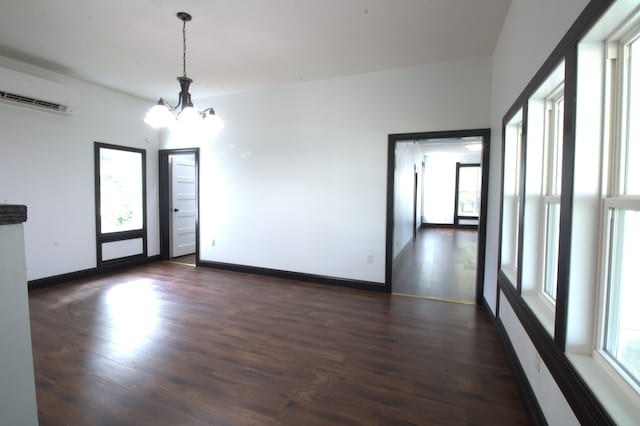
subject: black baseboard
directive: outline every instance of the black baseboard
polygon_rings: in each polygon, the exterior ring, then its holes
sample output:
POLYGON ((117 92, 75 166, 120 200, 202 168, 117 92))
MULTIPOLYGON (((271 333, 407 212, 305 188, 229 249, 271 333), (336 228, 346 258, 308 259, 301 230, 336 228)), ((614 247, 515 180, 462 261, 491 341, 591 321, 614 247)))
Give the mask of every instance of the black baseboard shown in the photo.
POLYGON ((346 279, 326 276, 264 268, 218 262, 200 260, 196 265, 200 266, 215 269, 266 276, 285 279, 344 287, 380 292, 384 292, 385 288, 384 283, 378 283, 366 281, 346 279))
POLYGON ((158 255, 142 258, 138 258, 115 264, 98 268, 93 268, 42 278, 28 281, 28 290, 34 290, 65 283, 76 280, 94 277, 108 273, 116 272, 135 266, 155 262, 160 260, 160 256, 158 255))
POLYGON ((501 320, 493 315, 486 299, 482 298, 483 305, 492 320, 493 323, 501 342, 507 360, 514 374, 517 386, 531 424, 535 425, 546 426, 548 424, 532 388, 528 380, 525 372, 518 358, 514 348, 501 320))
POLYGON ((452 229, 468 229, 477 230, 479 229, 479 225, 451 224, 424 223, 422 223, 421 226, 422 229, 429 228, 452 229))

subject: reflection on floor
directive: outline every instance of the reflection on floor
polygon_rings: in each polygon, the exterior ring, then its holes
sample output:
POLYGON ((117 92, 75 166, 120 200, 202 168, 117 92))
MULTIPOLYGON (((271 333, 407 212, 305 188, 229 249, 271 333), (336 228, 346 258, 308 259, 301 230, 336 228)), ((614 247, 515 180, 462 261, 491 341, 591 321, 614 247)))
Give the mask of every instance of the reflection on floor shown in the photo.
POLYGON ((192 266, 196 266, 196 259, 195 254, 189 254, 191 255, 180 256, 182 257, 177 257, 169 259, 170 262, 175 263, 184 264, 192 266))
POLYGON ((187 267, 167 262, 155 262, 113 274, 107 274, 29 292, 34 366, 39 419, 41 425, 438 425, 529 425, 516 382, 488 312, 468 306, 398 297, 380 293, 204 268, 187 267))
POLYGON ((422 228, 418 233, 416 240, 393 266, 392 289, 393 293, 474 303, 475 299, 477 243, 477 230, 471 230, 428 228, 422 228))

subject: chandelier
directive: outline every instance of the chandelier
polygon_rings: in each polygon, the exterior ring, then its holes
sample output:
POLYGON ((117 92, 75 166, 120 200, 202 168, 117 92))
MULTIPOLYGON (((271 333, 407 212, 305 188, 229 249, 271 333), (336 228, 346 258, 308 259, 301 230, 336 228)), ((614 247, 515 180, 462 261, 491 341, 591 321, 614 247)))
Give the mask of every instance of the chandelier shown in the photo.
POLYGON ((203 126, 212 133, 217 133, 223 126, 222 120, 216 115, 214 109, 209 107, 201 111, 196 110, 193 105, 189 91, 189 87, 193 80, 186 75, 186 23, 192 19, 191 15, 185 12, 178 12, 177 16, 183 23, 182 36, 183 34, 183 75, 176 78, 180 85, 180 91, 177 105, 173 106, 168 103, 165 99, 160 98, 157 104, 150 109, 147 114, 144 121, 153 128, 157 128, 170 127, 177 123, 184 124, 191 126, 203 126), (179 110, 176 116, 172 112, 179 110))

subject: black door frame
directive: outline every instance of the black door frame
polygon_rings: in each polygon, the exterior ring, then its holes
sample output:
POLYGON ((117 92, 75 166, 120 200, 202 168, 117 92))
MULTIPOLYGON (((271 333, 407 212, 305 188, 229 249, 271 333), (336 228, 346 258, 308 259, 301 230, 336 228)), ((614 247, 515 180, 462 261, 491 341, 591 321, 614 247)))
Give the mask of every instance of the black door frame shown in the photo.
POLYGON ((414 165, 414 182, 413 205, 413 240, 415 241, 417 238, 417 230, 418 226, 417 219, 417 215, 418 185, 418 174, 416 165, 414 165))
POLYGON ((485 263, 487 210, 490 151, 490 128, 478 129, 442 131, 396 134, 389 134, 388 140, 387 189, 386 245, 385 262, 385 292, 392 293, 393 236, 394 220, 394 192, 395 152, 397 143, 402 142, 429 139, 450 139, 472 137, 482 137, 482 175, 481 198, 481 207, 478 231, 477 265, 476 276, 476 305, 483 305, 483 299, 485 263))
POLYGON ((159 167, 159 220, 160 242, 160 259, 165 260, 169 259, 170 253, 170 207, 169 156, 176 154, 194 154, 195 159, 196 185, 196 221, 195 225, 196 229, 196 266, 200 265, 199 222, 200 201, 199 192, 200 183, 199 164, 199 148, 184 148, 182 149, 166 149, 158 151, 159 167))

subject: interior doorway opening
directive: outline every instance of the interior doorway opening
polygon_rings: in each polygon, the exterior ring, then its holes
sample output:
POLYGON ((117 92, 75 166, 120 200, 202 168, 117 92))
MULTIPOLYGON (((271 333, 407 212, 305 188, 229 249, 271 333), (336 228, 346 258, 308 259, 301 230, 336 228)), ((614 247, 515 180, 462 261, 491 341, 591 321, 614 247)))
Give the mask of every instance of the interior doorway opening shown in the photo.
POLYGON ((194 266, 200 263, 199 246, 199 148, 187 148, 185 149, 171 149, 159 151, 159 213, 160 235, 160 255, 161 259, 194 266))
POLYGON ((387 210, 387 241, 385 285, 387 292, 399 293, 428 298, 476 304, 482 304, 484 277, 484 259, 486 235, 486 201, 487 197, 490 133, 489 129, 465 130, 389 135, 387 210), (422 205, 416 205, 418 199, 422 205))

